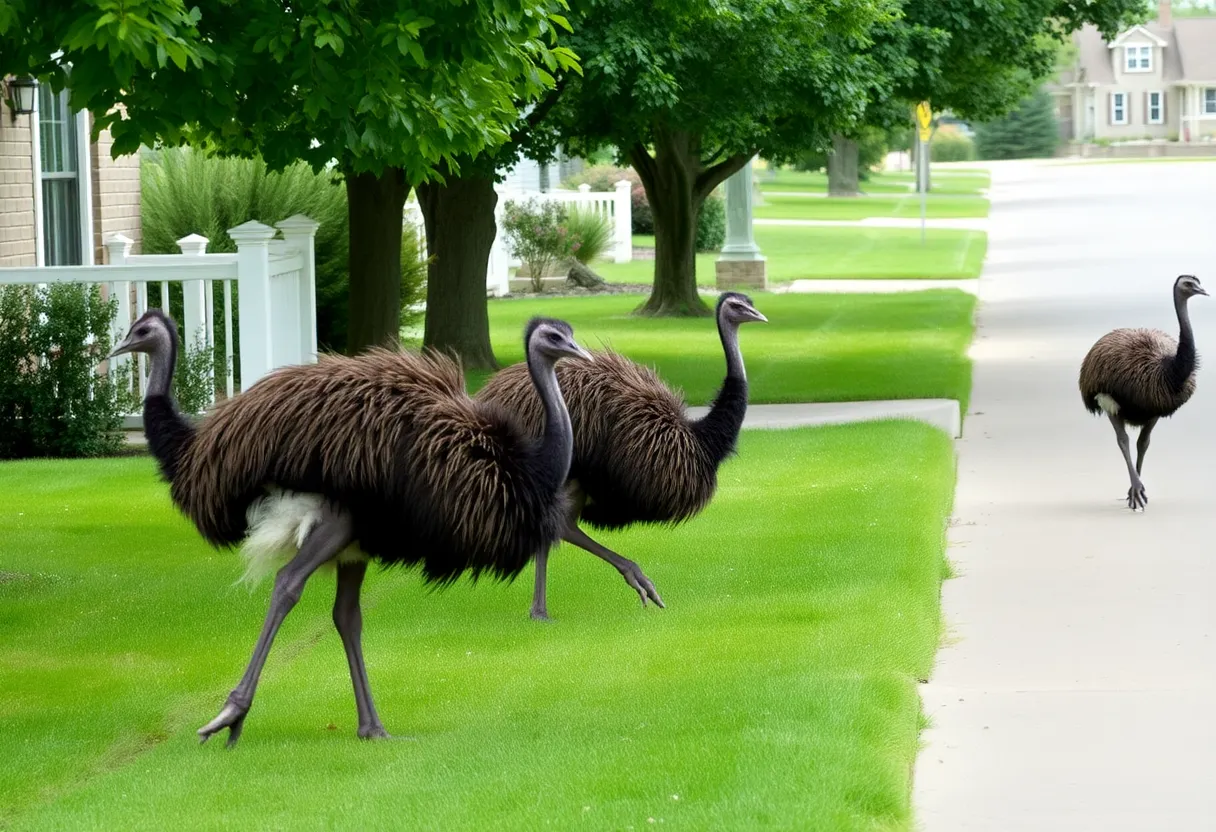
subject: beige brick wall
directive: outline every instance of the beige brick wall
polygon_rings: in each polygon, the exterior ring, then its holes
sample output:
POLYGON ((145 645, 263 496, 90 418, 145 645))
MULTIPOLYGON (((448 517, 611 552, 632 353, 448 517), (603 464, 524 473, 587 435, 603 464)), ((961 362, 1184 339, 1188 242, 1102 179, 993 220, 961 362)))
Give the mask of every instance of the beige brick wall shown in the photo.
POLYGON ((18 116, 15 123, 6 104, 0 102, 0 266, 36 266, 35 243, 35 220, 33 194, 33 150, 30 123, 31 116, 18 116))
POLYGON ((120 232, 135 241, 131 253, 139 253, 142 234, 140 195, 139 154, 124 156, 114 160, 111 156, 112 139, 108 131, 103 131, 91 148, 93 176, 92 186, 95 262, 101 264, 107 262, 103 242, 112 233, 120 232))

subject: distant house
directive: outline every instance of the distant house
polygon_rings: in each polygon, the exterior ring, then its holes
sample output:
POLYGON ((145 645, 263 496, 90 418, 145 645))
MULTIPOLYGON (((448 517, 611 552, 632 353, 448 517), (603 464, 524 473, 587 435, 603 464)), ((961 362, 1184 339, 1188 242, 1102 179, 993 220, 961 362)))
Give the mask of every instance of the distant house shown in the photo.
POLYGON ((1160 0, 1157 20, 1124 31, 1112 41, 1106 41, 1095 27, 1088 26, 1073 34, 1078 53, 1076 62, 1053 87, 1063 139, 1104 140, 1166 139, 1193 142, 1216 137, 1216 17, 1189 17, 1172 19, 1170 0, 1160 0))
POLYGON ((110 155, 111 141, 108 131, 103 131, 97 142, 90 141, 91 118, 87 112, 71 112, 66 90, 56 95, 46 84, 38 86, 36 113, 14 115, 7 100, 0 104, 0 266, 88 265, 103 263, 103 235, 119 231, 138 242, 141 237, 139 155, 113 160, 110 155))

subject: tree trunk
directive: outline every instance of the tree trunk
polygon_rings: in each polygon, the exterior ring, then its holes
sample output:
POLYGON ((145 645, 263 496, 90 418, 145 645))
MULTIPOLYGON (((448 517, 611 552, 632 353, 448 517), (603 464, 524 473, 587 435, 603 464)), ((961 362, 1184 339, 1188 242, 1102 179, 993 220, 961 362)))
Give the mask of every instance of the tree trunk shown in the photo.
POLYGON ((402 168, 387 168, 378 175, 369 173, 347 173, 345 179, 348 201, 349 233, 349 323, 347 352, 353 355, 368 347, 399 343, 400 333, 401 283, 401 244, 403 229, 403 209, 409 190, 402 168))
POLYGON ((829 196, 842 196, 853 197, 859 195, 859 147, 857 142, 837 133, 833 138, 833 147, 828 156, 828 174, 829 196))
POLYGON ((713 314, 696 291, 696 232, 699 210, 708 192, 698 194, 696 184, 700 161, 691 136, 681 133, 661 133, 655 138, 656 156, 652 159, 644 148, 638 147, 631 152, 631 157, 642 181, 653 216, 655 235, 655 272, 652 292, 646 303, 636 310, 636 314, 648 316, 703 316, 713 314))
POLYGON ((428 249, 431 259, 428 269, 424 346, 456 355, 466 369, 497 369, 498 365, 491 348, 487 304, 487 273, 490 255, 497 232, 494 214, 498 199, 492 177, 475 174, 456 176, 449 173, 445 176, 447 184, 429 183, 418 186, 419 201, 424 216, 428 249))

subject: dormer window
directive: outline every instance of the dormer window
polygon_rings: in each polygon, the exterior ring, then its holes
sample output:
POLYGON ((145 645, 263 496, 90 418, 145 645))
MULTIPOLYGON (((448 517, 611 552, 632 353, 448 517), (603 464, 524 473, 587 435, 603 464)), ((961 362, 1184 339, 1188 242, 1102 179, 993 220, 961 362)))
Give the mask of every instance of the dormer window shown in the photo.
POLYGON ((1139 72, 1150 72, 1152 68, 1152 45, 1131 45, 1124 47, 1125 55, 1125 71, 1130 73, 1139 72))

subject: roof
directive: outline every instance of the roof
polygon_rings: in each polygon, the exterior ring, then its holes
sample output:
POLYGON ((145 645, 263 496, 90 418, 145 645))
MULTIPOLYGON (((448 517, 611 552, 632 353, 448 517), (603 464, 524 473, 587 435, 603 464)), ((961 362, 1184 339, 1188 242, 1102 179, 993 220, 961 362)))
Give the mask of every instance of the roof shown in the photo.
POLYGON ((1155 22, 1132 28, 1109 44, 1095 26, 1087 25, 1074 34, 1074 41, 1078 48, 1077 67, 1061 73, 1060 84, 1081 83, 1106 85, 1115 83, 1111 54, 1111 49, 1129 39, 1138 29, 1164 45, 1164 67, 1163 80, 1170 82, 1216 82, 1216 17, 1190 17, 1174 19, 1171 27, 1164 27, 1155 22))

